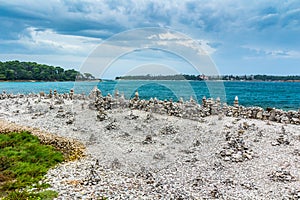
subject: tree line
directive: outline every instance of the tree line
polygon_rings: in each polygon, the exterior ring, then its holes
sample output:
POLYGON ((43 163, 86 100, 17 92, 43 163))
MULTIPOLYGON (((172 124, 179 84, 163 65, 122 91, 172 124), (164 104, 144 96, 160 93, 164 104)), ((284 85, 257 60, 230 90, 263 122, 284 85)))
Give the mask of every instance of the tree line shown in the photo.
POLYGON ((154 76, 147 74, 149 75, 145 75, 129 76, 121 76, 114 78, 117 80, 203 80, 199 77, 201 76, 191 75, 182 74, 172 75, 162 75, 154 76))
POLYGON ((28 80, 51 81, 64 81, 87 80, 92 80, 96 78, 89 73, 85 73, 81 74, 81 73, 73 69, 66 70, 60 67, 56 66, 51 66, 43 64, 39 64, 35 62, 21 62, 16 60, 14 61, 0 62, 0 80, 28 80))
POLYGON ((153 76, 148 74, 148 75, 127 76, 119 76, 114 79, 119 80, 196 80, 200 81, 207 80, 223 80, 228 81, 226 80, 235 81, 300 81, 300 77, 299 75, 291 76, 284 76, 264 75, 221 75, 215 76, 195 75, 188 75, 184 74, 172 75, 163 75, 153 76))

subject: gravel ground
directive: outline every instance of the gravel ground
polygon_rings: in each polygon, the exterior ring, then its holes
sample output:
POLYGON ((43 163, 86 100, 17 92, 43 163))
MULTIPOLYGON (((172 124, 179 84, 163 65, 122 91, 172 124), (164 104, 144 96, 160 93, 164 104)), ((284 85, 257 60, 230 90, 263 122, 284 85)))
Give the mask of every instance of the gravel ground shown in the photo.
POLYGON ((61 164, 49 171, 44 181, 51 184, 52 189, 59 192, 59 199, 94 199, 105 197, 112 199, 258 199, 300 199, 300 125, 286 125, 267 121, 214 116, 192 120, 129 109, 114 109, 107 112, 107 119, 102 121, 97 120, 97 113, 88 108, 88 100, 65 100, 61 102, 55 102, 51 100, 34 97, 0 100, 0 118, 15 123, 28 126, 36 127, 54 134, 79 140, 87 147, 86 156, 79 160, 61 164))

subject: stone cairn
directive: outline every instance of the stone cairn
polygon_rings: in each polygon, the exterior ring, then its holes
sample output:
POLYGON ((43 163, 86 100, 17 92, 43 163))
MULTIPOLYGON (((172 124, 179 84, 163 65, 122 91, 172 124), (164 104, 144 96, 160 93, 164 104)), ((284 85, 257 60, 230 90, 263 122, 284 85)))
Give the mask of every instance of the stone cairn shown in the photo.
POLYGON ((277 170, 272 172, 268 175, 271 180, 275 182, 291 182, 296 181, 296 178, 292 175, 291 174, 289 171, 282 169, 277 170))
POLYGON ((71 89, 69 94, 69 98, 72 100, 74 95, 74 91, 75 90, 71 89))
POLYGON ((239 107, 239 105, 238 96, 236 96, 234 100, 234 107, 239 107))
POLYGON ((227 144, 219 154, 223 159, 225 161, 237 162, 241 162, 253 159, 254 155, 255 155, 253 151, 250 149, 249 145, 246 144, 244 140, 240 134, 234 135, 230 133, 226 133, 226 138, 227 144))
MULTIPOLYGON (((220 98, 215 99, 203 97, 202 100, 202 105, 198 104, 191 96, 190 101, 185 102, 181 97, 178 102, 174 102, 172 99, 168 100, 159 100, 156 98, 152 98, 148 100, 140 99, 138 91, 136 91, 134 97, 128 100, 124 98, 124 94, 120 95, 118 90, 116 90, 113 96, 109 94, 107 96, 103 96, 100 90, 96 86, 87 97, 91 102, 88 108, 99 111, 97 118, 101 121, 107 119, 107 115, 105 111, 108 110, 120 107, 147 111, 154 113, 165 114, 172 116, 180 117, 195 120, 201 120, 201 118, 212 115, 220 115, 232 117, 247 118, 271 121, 286 124, 293 124, 300 125, 300 111, 284 111, 279 109, 271 108, 264 109, 260 107, 246 107, 239 105, 239 100, 237 96, 235 98, 232 106, 225 104, 227 103, 222 104, 220 98)), ((0 100, 5 99, 25 98, 32 97, 37 97, 40 99, 56 99, 55 104, 58 104, 65 99, 80 100, 87 98, 82 94, 75 94, 74 90, 70 90, 70 94, 59 94, 55 89, 54 91, 50 90, 48 96, 42 92, 39 94, 30 94, 26 95, 20 94, 7 94, 4 90, 0 95, 0 100)))
POLYGON ((290 140, 288 134, 285 129, 284 126, 282 126, 281 131, 278 135, 278 139, 277 137, 276 141, 272 142, 271 145, 274 146, 284 145, 288 145, 290 144, 290 140))

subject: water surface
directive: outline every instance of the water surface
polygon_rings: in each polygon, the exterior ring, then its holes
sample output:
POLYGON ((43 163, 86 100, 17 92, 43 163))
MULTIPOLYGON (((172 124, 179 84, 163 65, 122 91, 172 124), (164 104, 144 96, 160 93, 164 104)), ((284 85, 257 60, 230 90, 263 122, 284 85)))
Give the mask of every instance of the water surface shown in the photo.
POLYGON ((75 89, 75 93, 83 93, 88 94, 90 90, 96 86, 101 90, 104 95, 113 94, 115 89, 119 89, 120 93, 124 93, 125 97, 129 98, 133 96, 137 89, 141 98, 148 99, 155 97, 162 100, 167 99, 172 99, 176 101, 181 97, 185 100, 189 100, 191 96, 200 103, 203 96, 217 98, 215 97, 220 96, 222 101, 231 105, 234 101, 234 97, 238 95, 240 104, 246 106, 274 107, 286 110, 298 110, 300 107, 300 82, 233 82, 209 81, 207 82, 195 81, 123 81, 84 82, 0 82, 0 92, 4 90, 8 93, 16 94, 21 93, 27 94, 30 93, 37 93, 41 91, 48 93, 49 89, 56 90, 60 93, 67 93, 71 88, 75 89))

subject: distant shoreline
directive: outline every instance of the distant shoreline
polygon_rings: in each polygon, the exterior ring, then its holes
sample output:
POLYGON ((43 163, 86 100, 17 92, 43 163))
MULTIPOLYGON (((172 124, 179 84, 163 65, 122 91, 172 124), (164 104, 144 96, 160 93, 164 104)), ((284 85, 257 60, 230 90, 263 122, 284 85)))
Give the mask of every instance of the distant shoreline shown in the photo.
POLYGON ((118 81, 185 81, 204 82, 273 82, 292 83, 300 83, 300 80, 157 80, 152 80, 134 79, 123 79, 113 80, 115 79, 107 80, 109 79, 104 80, 98 79, 100 80, 84 80, 66 81, 55 81, 37 80, 0 80, 0 83, 18 83, 25 82, 30 83, 30 82, 34 83, 39 82, 97 82, 118 81))
POLYGON ((169 75, 153 75, 147 74, 149 75, 137 75, 121 76, 115 77, 115 80, 180 80, 201 81, 268 81, 289 82, 300 82, 300 75, 287 75, 283 76, 273 75, 204 75, 206 74, 198 75, 181 74, 169 75))
MULTIPOLYGON (((157 79, 153 80, 148 79, 142 80, 144 79, 120 79, 116 80, 108 80, 110 81, 186 81, 203 82, 234 82, 300 82, 300 80, 161 80, 157 79)), ((107 80, 103 80, 106 81, 108 81, 107 80)))

